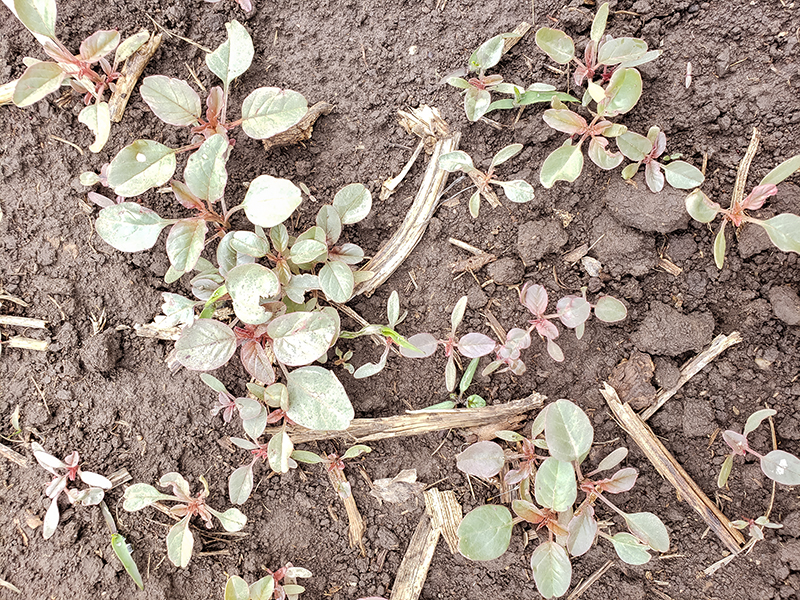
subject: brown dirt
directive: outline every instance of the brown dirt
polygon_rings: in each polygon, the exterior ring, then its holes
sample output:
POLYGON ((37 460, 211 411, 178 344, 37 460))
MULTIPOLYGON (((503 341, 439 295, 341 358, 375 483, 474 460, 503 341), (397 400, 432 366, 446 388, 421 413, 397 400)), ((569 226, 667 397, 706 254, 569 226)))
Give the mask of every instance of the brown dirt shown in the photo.
MULTIPOLYGON (((739 245, 731 238, 726 269, 717 272, 711 257, 712 233, 694 222, 667 233, 643 233, 619 222, 603 192, 617 176, 587 165, 577 183, 545 190, 538 186, 538 165, 563 139, 542 123, 540 107, 526 109, 519 122, 500 131, 466 121, 457 92, 436 83, 485 39, 531 18, 530 4, 507 0, 478 4, 450 0, 442 12, 432 2, 266 2, 258 0, 248 19, 232 0, 214 4, 165 1, 85 3, 61 0, 57 32, 72 49, 94 30, 117 26, 125 35, 151 25, 148 14, 170 30, 213 48, 225 38, 224 22, 236 17, 248 27, 257 49, 255 63, 234 88, 232 107, 260 84, 287 87, 337 107, 318 122, 311 145, 264 152, 258 143, 238 134, 228 193, 241 194, 243 184, 262 172, 304 182, 322 202, 350 181, 366 183, 377 197, 380 182, 400 171, 414 142, 396 123, 396 109, 425 103, 439 108, 478 165, 507 143, 525 143, 524 153, 506 165, 501 175, 537 183, 534 203, 483 210, 479 220, 470 219, 465 204, 439 210, 420 246, 373 298, 350 302, 369 321, 380 321, 390 291, 397 288, 410 315, 402 332, 445 334, 452 306, 463 293, 471 296, 464 329, 489 332, 479 311, 490 308, 506 328, 526 320, 512 288, 489 282, 485 271, 453 279, 448 265, 466 256, 445 241, 452 236, 520 263, 517 231, 570 214, 573 220, 538 259, 526 253, 524 279, 560 291, 553 274, 571 292, 585 285, 626 299, 630 318, 614 327, 591 322, 582 341, 563 335, 564 364, 553 363, 536 340, 526 355, 526 376, 479 378, 476 389, 494 404, 536 392, 575 400, 590 413, 599 442, 631 443, 611 418, 596 388, 618 362, 638 347, 656 355, 656 377, 667 377, 713 335, 739 330, 745 339, 697 376, 651 420, 656 431, 700 486, 712 496, 724 451, 717 429, 741 427, 746 416, 766 402, 778 410, 776 429, 780 448, 800 454, 799 328, 776 317, 792 307, 779 285, 797 291, 800 274, 797 257, 763 246, 746 231, 739 245), (582 268, 561 262, 559 254, 605 235, 592 254, 607 266, 610 277, 590 282, 582 268), (676 277, 655 267, 662 255, 684 270, 676 277)), ((217 443, 237 430, 208 413, 215 400, 193 372, 170 373, 163 363, 171 344, 134 337, 132 327, 158 315, 161 291, 186 291, 186 283, 163 284, 167 263, 163 248, 131 255, 113 251, 93 233, 94 214, 76 177, 82 170, 97 169, 132 139, 147 137, 175 146, 184 134, 160 124, 136 95, 100 156, 82 155, 50 136, 89 145, 89 132, 77 122, 78 101, 59 109, 53 96, 29 109, 1 107, 0 285, 30 303, 26 309, 4 301, 2 312, 47 319, 50 353, 5 349, 0 359, 0 413, 5 432, 13 407, 21 405, 23 426, 56 455, 79 450, 88 469, 107 473, 127 467, 135 481, 153 483, 166 471, 181 470, 195 485, 203 474, 211 484, 213 506, 227 508, 227 477, 244 457, 217 443), (107 333, 93 338, 90 317, 107 315, 107 333)), ((366 557, 348 547, 344 512, 320 469, 262 478, 246 506, 248 536, 230 545, 206 541, 202 551, 225 550, 227 555, 196 556, 186 570, 175 569, 165 558, 166 519, 156 512, 123 513, 118 489, 107 495, 145 576, 146 591, 138 593, 110 551, 106 528, 97 509, 65 510, 58 533, 47 542, 25 524, 30 513, 44 517, 46 473, 37 467, 25 470, 4 460, 0 462, 0 577, 22 589, 24 598, 221 598, 227 572, 253 580, 289 561, 313 571, 306 597, 340 600, 387 594, 421 511, 420 505, 377 506, 357 468, 348 473, 367 524, 366 557)), ((750 183, 799 150, 798 11, 790 2, 617 1, 608 31, 616 35, 640 35, 665 55, 643 69, 646 93, 623 122, 638 132, 658 123, 668 136, 668 149, 699 165, 708 153, 706 192, 729 199, 736 169, 755 125, 764 135, 750 183), (693 87, 683 87, 688 60, 695 66, 693 87)), ((722 546, 634 447, 627 462, 641 471, 636 488, 621 498, 622 508, 659 513, 671 531, 672 554, 638 568, 620 564, 605 543, 574 563, 574 583, 613 558, 615 566, 582 597, 605 598, 742 599, 799 598, 800 567, 798 491, 778 486, 772 518, 787 524, 730 566, 705 579, 697 574, 724 554, 722 546)), ((528 561, 531 551, 517 527, 508 554, 487 564, 471 563, 439 547, 421 598, 425 599, 535 597, 528 561)), ((455 491, 468 511, 495 493, 477 484, 474 496, 453 463, 465 440, 452 433, 372 444, 374 451, 359 463, 371 479, 394 476, 401 467, 416 468, 421 481, 455 491)), ((362 382, 340 374, 359 416, 383 416, 445 400, 442 357, 410 364, 394 357, 382 375, 362 382)), ((372 253, 402 220, 422 174, 418 165, 395 197, 345 235, 372 253)), ((750 461, 736 470, 720 502, 730 518, 757 517, 768 505, 771 487, 750 461)), ((200 50, 169 37, 145 72, 189 79, 189 65, 206 85, 213 84, 200 50)), ((0 29, 0 82, 22 75, 24 55, 45 58, 31 36, 6 13, 0 29)), ((511 81, 561 83, 528 35, 495 70, 511 81)), ((556 24, 579 38, 587 33, 592 7, 536 1, 536 26, 556 24)), ((786 184, 771 204, 800 213, 798 189, 786 184)), ((217 374, 231 389, 243 392, 243 371, 233 363, 217 374)), ((357 365, 377 357, 369 342, 351 344, 357 365)), ((752 437, 755 448, 766 449, 771 442, 765 429, 752 437)), ((163 210, 163 200, 151 194, 143 202, 163 210)), ((318 208, 301 209, 301 224, 318 208)), ((514 113, 496 116, 509 125, 514 113)), ((0 598, 18 598, 0 587, 0 598)))

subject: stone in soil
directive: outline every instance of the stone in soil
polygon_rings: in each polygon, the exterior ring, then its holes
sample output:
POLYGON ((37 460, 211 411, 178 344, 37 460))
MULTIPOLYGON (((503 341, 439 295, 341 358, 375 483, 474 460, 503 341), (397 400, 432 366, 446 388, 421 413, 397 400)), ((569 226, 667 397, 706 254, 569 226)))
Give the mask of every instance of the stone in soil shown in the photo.
POLYGON ((655 301, 650 303, 650 308, 638 330, 634 333, 631 339, 637 348, 644 352, 657 355, 677 356, 691 350, 700 351, 711 342, 715 324, 713 316, 707 312, 695 312, 685 315, 673 308, 660 302, 655 301))

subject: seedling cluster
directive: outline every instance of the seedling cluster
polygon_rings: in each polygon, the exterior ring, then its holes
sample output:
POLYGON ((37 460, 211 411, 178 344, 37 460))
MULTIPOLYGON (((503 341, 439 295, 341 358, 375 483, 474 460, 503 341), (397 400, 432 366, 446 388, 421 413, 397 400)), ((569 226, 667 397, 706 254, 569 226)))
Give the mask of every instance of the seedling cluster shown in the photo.
POLYGON ((493 441, 476 442, 457 457, 457 467, 467 474, 485 478, 496 477, 509 460, 519 461, 517 467, 506 472, 505 484, 517 486, 520 498, 512 502, 512 511, 501 505, 486 505, 476 508, 465 516, 458 529, 459 551, 470 560, 487 561, 500 557, 509 547, 514 523, 529 523, 545 534, 544 540, 536 533, 539 542, 531 557, 531 568, 537 589, 544 598, 561 597, 569 589, 572 572, 571 557, 578 557, 591 550, 599 537, 611 543, 620 559, 629 564, 640 565, 650 561, 650 551, 667 552, 670 544, 667 529, 658 517, 648 512, 626 513, 606 496, 629 491, 637 480, 637 471, 630 467, 618 469, 609 478, 597 475, 616 468, 627 456, 627 448, 617 448, 585 475, 582 468, 593 442, 593 429, 587 415, 569 400, 559 400, 545 407, 533 421, 530 439, 511 431, 497 432, 499 438, 519 445, 519 452, 506 451, 493 441), (623 520, 628 530, 611 534, 612 521, 597 521, 594 508, 598 501, 623 520), (537 449, 545 449, 549 455, 537 455, 537 449), (578 505, 578 492, 585 496, 578 505))

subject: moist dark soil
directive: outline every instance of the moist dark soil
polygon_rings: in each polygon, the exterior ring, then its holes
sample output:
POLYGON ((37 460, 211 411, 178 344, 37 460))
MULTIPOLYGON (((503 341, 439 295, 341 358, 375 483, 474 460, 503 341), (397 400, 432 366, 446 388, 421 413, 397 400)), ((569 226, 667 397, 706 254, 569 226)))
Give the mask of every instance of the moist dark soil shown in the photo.
MULTIPOLYGON (((508 203, 471 219, 464 194, 437 212, 419 246, 372 298, 356 298, 349 304, 371 322, 381 322, 390 291, 398 290, 409 315, 400 330, 445 336, 453 304, 466 293, 470 306, 462 329, 490 333, 483 314, 490 311, 504 327, 523 326, 528 318, 514 287, 526 281, 543 284, 554 299, 588 286, 591 294, 611 293, 628 305, 628 319, 612 326, 592 320, 580 342, 569 331, 559 338, 567 360, 555 364, 538 338, 524 356, 527 373, 477 378, 474 389, 494 405, 534 392, 575 401, 590 415, 599 444, 590 461, 623 444, 632 450, 626 462, 641 472, 635 489, 618 497, 622 509, 658 513, 671 531, 671 552, 639 567, 623 565, 604 541, 573 563, 575 586, 610 559, 615 564, 582 598, 800 599, 800 497, 797 490, 778 485, 771 516, 785 528, 767 532, 766 540, 709 578, 700 573, 727 551, 613 420, 597 389, 615 366, 637 349, 653 356, 656 385, 670 386, 680 366, 719 334, 741 331, 743 339, 695 377, 651 419, 654 430, 702 489, 733 519, 758 517, 769 506, 772 487, 753 460, 738 461, 727 490, 716 490, 716 477, 726 452, 719 430, 741 429, 747 415, 766 404, 776 409, 775 432, 779 448, 800 454, 799 257, 777 251, 752 227, 729 237, 726 266, 720 272, 712 261, 713 232, 684 217, 681 191, 653 195, 587 163, 580 180, 545 190, 538 185, 539 166, 564 138, 542 123, 542 106, 494 115, 503 129, 466 121, 458 92, 438 83, 442 75, 464 64, 472 48, 524 20, 564 29, 576 39, 586 39, 595 7, 579 2, 526 2, 449 0, 441 11, 434 1, 269 2, 258 0, 248 16, 231 0, 218 3, 159 1, 89 3, 59 0, 57 34, 72 49, 95 30, 117 27, 126 36, 157 21, 171 32, 213 49, 225 39, 225 23, 237 18, 250 30, 257 52, 252 68, 233 86, 232 111, 254 87, 282 86, 336 106, 318 122, 310 144, 265 152, 260 143, 239 134, 229 169, 228 196, 241 197, 246 183, 264 173, 305 183, 321 204, 351 181, 367 184, 376 200, 369 219, 346 230, 348 238, 373 254, 400 224, 422 179, 423 160, 389 201, 377 201, 380 183, 399 172, 417 141, 397 124, 397 108, 436 106, 479 166, 508 143, 523 143, 526 149, 498 173, 505 179, 522 178, 536 185, 536 200, 524 205, 508 203), (503 259, 473 275, 452 276, 451 264, 468 256, 446 241, 456 237, 503 259), (561 256, 584 243, 604 268, 597 278, 561 256), (681 270, 677 275, 660 268, 666 258, 681 270)), ((77 178, 80 171, 98 169, 134 138, 150 138, 175 147, 185 141, 184 132, 161 125, 135 93, 122 122, 113 126, 111 140, 100 155, 79 152, 56 137, 87 147, 92 139, 76 117, 82 105, 77 96, 59 105, 56 94, 28 109, 0 107, 0 285, 28 306, 2 300, 2 313, 46 319, 47 331, 4 328, 2 334, 48 338, 49 352, 5 348, 0 356, 0 428, 10 434, 9 416, 20 405, 25 441, 38 440, 54 455, 79 450, 88 470, 109 473, 125 467, 135 481, 155 484, 163 473, 180 470, 197 487, 202 475, 210 482, 212 507, 227 509, 227 477, 246 457, 225 442, 239 430, 209 413, 216 399, 192 371, 171 372, 164 363, 172 343, 136 337, 133 327, 159 314, 162 291, 189 294, 187 279, 166 286, 167 259, 162 245, 135 255, 114 251, 93 232, 96 214, 77 178), (92 320, 105 313, 105 330, 93 336, 92 320)), ((424 484, 454 490, 466 511, 497 497, 497 491, 456 471, 454 459, 468 436, 455 431, 374 443, 372 452, 346 471, 367 525, 364 553, 349 547, 345 512, 321 468, 311 467, 275 477, 262 468, 254 494, 244 506, 247 536, 231 542, 202 537, 186 570, 166 561, 167 517, 150 509, 132 515, 121 510, 121 488, 106 495, 122 532, 132 541, 146 585, 139 593, 111 552, 107 529, 97 508, 64 508, 58 532, 46 542, 32 525, 45 514, 48 474, 33 463, 26 469, 0 458, 0 578, 19 587, 21 596, 0 587, 0 598, 159 599, 221 598, 227 574, 256 579, 290 561, 311 570, 306 598, 339 600, 390 594, 399 564, 423 509, 421 502, 377 505, 366 483, 413 467, 424 484)), ((641 134, 657 123, 668 136, 668 150, 699 166, 707 156, 705 191, 725 205, 754 126, 763 134, 748 185, 755 185, 774 165, 800 151, 799 10, 788 1, 718 2, 623 0, 612 3, 609 33, 642 37, 665 54, 642 68, 645 93, 636 108, 619 120, 641 134), (685 88, 686 65, 693 64, 693 83, 685 88)), ((452 599, 537 597, 528 564, 537 533, 516 527, 509 552, 489 563, 472 563, 439 545, 421 597, 452 599)), ((358 381, 338 370, 359 417, 394 415, 446 399, 442 354, 422 362, 392 358, 380 376, 358 381)), ((190 69, 206 88, 215 85, 201 50, 175 37, 167 37, 145 72, 191 80, 190 69)), ((568 85, 536 47, 530 32, 494 70, 513 82, 568 85)), ((6 8, 0 30, 0 82, 21 76, 24 56, 46 57, 6 8)), ((786 182, 762 213, 800 212, 800 189, 786 182)), ((235 393, 244 393, 245 372, 234 362, 215 373, 235 393)), ((379 350, 366 340, 350 343, 356 366, 377 358, 379 350)), ((771 448, 770 431, 763 425, 750 439, 761 452, 771 448)), ((152 192, 141 201, 165 214, 176 209, 152 192)), ((308 201, 293 224, 307 226, 320 206, 308 201)), ((308 447, 324 453, 342 449, 332 442, 308 447)), ((29 445, 5 441, 31 459, 29 445)))

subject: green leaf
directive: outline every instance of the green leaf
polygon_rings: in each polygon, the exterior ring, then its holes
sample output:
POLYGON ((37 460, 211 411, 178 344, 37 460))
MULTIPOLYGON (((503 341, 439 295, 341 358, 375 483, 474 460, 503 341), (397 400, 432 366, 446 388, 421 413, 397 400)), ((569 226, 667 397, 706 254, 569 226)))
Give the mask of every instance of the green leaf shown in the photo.
POLYGON ((39 62, 28 67, 22 77, 18 80, 14 89, 12 100, 19 107, 24 107, 33 104, 58 89, 65 77, 65 73, 57 63, 39 62))
POLYGON ((483 43, 479 48, 474 51, 469 60, 469 70, 482 72, 496 65, 500 60, 503 54, 504 41, 507 36, 506 34, 501 34, 493 37, 483 43))
POLYGON ((346 186, 337 192, 333 201, 333 206, 338 212, 343 224, 354 224, 364 219, 370 212, 372 205, 372 198, 370 192, 363 184, 358 183, 354 183, 346 186))
POLYGON ((470 215, 474 218, 478 218, 479 214, 480 204, 480 192, 476 190, 472 195, 469 200, 468 204, 470 215))
POLYGON ((692 218, 697 221, 703 223, 708 223, 714 220, 719 212, 721 212, 721 208, 719 204, 710 200, 702 191, 698 189, 690 193, 685 200, 685 204, 687 211, 692 218))
POLYGON ((613 65, 638 59, 647 52, 647 43, 641 39, 626 37, 609 40, 601 45, 598 51, 597 59, 598 65, 613 65))
POLYGON ((236 337, 230 327, 217 321, 209 319, 200 319, 191 326, 183 330, 181 336, 175 344, 176 358, 186 368, 192 370, 213 370, 227 363, 234 353, 236 348, 236 337))
POLYGON ((267 255, 271 248, 267 239, 253 232, 247 231, 235 231, 231 232, 230 245, 237 253, 256 258, 260 258, 267 255))
POLYGON ((704 177, 701 170, 686 162, 678 160, 669 162, 661 165, 665 173, 667 182, 673 187, 680 189, 691 189, 700 186, 704 181, 704 177))
POLYGON ((171 229, 166 242, 166 250, 171 264, 176 271, 183 273, 187 273, 193 270, 203 250, 207 229, 206 222, 202 219, 183 219, 177 222, 171 229))
POLYGON ((621 173, 624 180, 630 179, 635 176, 641 164, 640 162, 634 162, 636 163, 631 163, 626 166, 621 173))
POLYGON ((146 29, 139 32, 126 38, 116 49, 114 63, 116 65, 126 60, 144 45, 150 38, 150 34, 146 29))
POLYGON ((273 87, 262 87, 251 92, 244 101, 242 107, 242 129, 250 137, 256 139, 266 139, 284 131, 297 124, 307 113, 307 101, 303 95, 297 92, 273 87))
POLYGON ((516 180, 508 182, 497 182, 502 188, 507 198, 511 201, 517 203, 523 203, 531 201, 534 197, 534 190, 532 186, 523 180, 516 180))
POLYGON ((251 584, 249 591, 249 600, 272 600, 273 598, 275 583, 272 575, 268 575, 251 584))
POLYGON ((634 535, 653 549, 659 552, 668 552, 670 543, 667 529, 661 520, 655 515, 649 512, 639 512, 641 513, 623 514, 624 518, 629 529, 634 535))
POLYGON ((315 366, 307 366, 295 370, 289 373, 287 385, 289 399, 286 411, 288 417, 300 426, 315 430, 343 430, 347 428, 354 416, 354 411, 344 388, 333 373, 321 367, 315 366))
POLYGON ((288 472, 290 467, 289 463, 289 459, 293 449, 293 445, 288 435, 285 430, 281 430, 280 432, 272 436, 268 443, 268 462, 273 471, 280 473, 284 473, 288 472))
POLYGON ((773 244, 779 249, 785 252, 793 251, 800 254, 800 217, 793 214, 785 213, 774 217, 765 221, 756 221, 754 222, 764 228, 773 244))
POLYGON ((575 50, 573 40, 566 34, 562 31, 544 27, 539 29, 536 33, 535 37, 535 41, 538 47, 543 51, 553 60, 559 64, 567 64, 574 58, 575 50))
POLYGON ((761 181, 759 185, 777 184, 783 181, 800 169, 800 153, 783 162, 769 172, 761 181))
POLYGON ((627 315, 627 310, 625 306, 622 302, 611 296, 602 296, 598 301, 594 308, 595 316, 603 322, 617 322, 623 320, 627 315))
POLYGON ((723 269, 724 261, 726 250, 726 240, 724 232, 725 226, 724 221, 722 226, 718 232, 715 238, 713 249, 715 263, 718 269, 723 269))
POLYGON ((594 515, 594 510, 591 505, 587 505, 577 514, 572 518, 568 525, 568 530, 569 534, 568 538, 567 547, 572 556, 580 556, 586 553, 592 546, 597 535, 598 525, 594 515))
POLYGON ((221 513, 207 506, 207 510, 218 519, 225 530, 229 532, 238 532, 245 527, 247 520, 244 514, 239 510, 235 508, 231 508, 221 513))
POLYGON ((157 142, 149 140, 138 140, 121 150, 111 162, 108 171, 108 184, 116 194, 125 197, 131 197, 139 195, 152 188, 162 185, 168 181, 175 171, 176 165, 175 151, 157 142))
POLYGON ((642 81, 641 76, 637 70, 632 68, 616 69, 606 89, 606 93, 607 99, 602 102, 598 105, 598 114, 605 116, 613 116, 626 113, 634 107, 640 98, 642 91, 642 81))
POLYGON ((92 34, 81 43, 80 48, 80 58, 90 63, 94 63, 114 50, 119 44, 120 36, 118 31, 114 30, 101 30, 92 34))
POLYGON ((204 141, 198 150, 189 157, 184 173, 185 182, 191 192, 197 197, 207 201, 215 201, 223 196, 227 180, 226 164, 230 148, 227 136, 220 134, 215 134, 204 141))
POLYGON ((120 533, 114 533, 111 537, 111 545, 114 552, 131 578, 140 589, 143 590, 143 582, 137 565, 132 556, 125 538, 120 533))
POLYGON ((458 469, 467 474, 485 478, 493 477, 499 473, 505 463, 505 457, 503 449, 496 442, 486 441, 480 441, 469 446, 462 452, 456 456, 458 469))
POLYGON ((505 506, 489 505, 484 505, 473 510, 464 517, 457 530, 459 551, 462 555, 471 560, 483 561, 494 560, 503 554, 509 546, 512 530, 512 516, 510 512, 505 506))
POLYGON ((296 265, 310 264, 315 262, 327 260, 327 246, 325 242, 320 240, 308 239, 299 239, 293 245, 289 254, 289 259, 296 265))
POLYGON ((116 249, 125 252, 135 252, 151 248, 156 242, 163 228, 173 222, 162 218, 153 211, 136 203, 121 203, 102 209, 97 219, 95 226, 98 234, 107 243, 116 249))
POLYGON ((394 328, 400 320, 400 303, 398 291, 393 290, 390 294, 387 304, 387 316, 389 327, 394 328))
POLYGON ((78 116, 78 120, 89 128, 95 136, 95 141, 89 146, 89 150, 93 153, 97 153, 101 151, 109 138, 111 123, 108 103, 104 102, 100 102, 85 107, 78 116))
POLYGON ((252 491, 254 482, 253 473, 253 463, 239 467, 231 475, 229 481, 229 496, 232 503, 239 505, 243 504, 249 497, 252 491))
POLYGON ((165 123, 177 126, 189 126, 197 124, 201 113, 201 99, 188 83, 182 80, 170 78, 162 75, 147 76, 140 87, 142 97, 156 116, 165 123))
POLYGON ((472 160, 466 152, 460 151, 455 151, 443 154, 439 157, 438 164, 440 168, 448 172, 462 171, 466 173, 475 170, 475 168, 472 160))
POLYGON ((540 465, 535 478, 535 499, 541 506, 551 509, 556 512, 562 512, 568 510, 574 503, 577 497, 577 487, 575 473, 571 463, 549 457, 540 465))
POLYGON ((600 41, 605 31, 609 10, 609 3, 605 1, 599 8, 593 20, 591 30, 591 40, 596 43, 600 41))
POLYGON ((777 414, 777 411, 770 409, 761 409, 750 415, 746 421, 743 432, 745 437, 754 430, 766 419, 777 414))
POLYGON ((41 35, 51 39, 55 38, 55 24, 57 12, 55 0, 14 0, 13 5, 18 18, 28 30, 35 34, 41 35))
POLYGON ((292 366, 307 365, 322 356, 328 349, 333 342, 336 334, 336 324, 330 316, 321 312, 296 312, 283 315, 272 320, 268 326, 267 334, 272 338, 273 350, 277 359, 284 364, 292 366))
POLYGON ((300 189, 288 180, 276 178, 269 175, 261 175, 252 181, 245 196, 243 204, 247 218, 254 224, 263 227, 273 227, 280 224, 289 217, 300 204, 302 200, 302 194, 300 189))
POLYGON ((469 121, 474 122, 480 119, 488 110, 491 103, 491 94, 487 89, 482 89, 472 86, 465 92, 465 102, 464 106, 466 115, 469 121))
POLYGON ((636 537, 626 532, 620 532, 610 538, 616 552, 620 559, 627 564, 636 565, 646 564, 652 558, 648 552, 648 547, 640 543, 636 537))
POLYGON ((653 143, 646 137, 634 132, 629 131, 617 137, 616 142, 621 153, 627 158, 633 161, 637 162, 641 161, 650 153, 653 148, 653 143))
POLYGON ((299 450, 294 450, 291 455, 291 458, 299 462, 306 464, 318 464, 324 462, 323 458, 312 452, 299 450))
POLYGON ((224 600, 250 600, 251 596, 247 582, 239 576, 233 576, 228 579, 225 587, 224 596, 224 600))
POLYGON ((280 292, 280 284, 276 275, 271 269, 259 264, 244 264, 235 267, 229 271, 226 277, 226 287, 234 303, 234 310, 237 316, 246 323, 254 325, 265 323, 271 319, 274 313, 268 311, 261 305, 261 301, 277 297, 280 292))
POLYGON ((234 20, 226 25, 228 39, 213 52, 206 55, 206 63, 209 69, 222 80, 226 93, 232 80, 245 72, 251 64, 254 54, 254 49, 251 37, 245 28, 238 21, 234 20))
POLYGON ((545 159, 540 172, 540 181, 545 188, 552 188, 557 181, 561 181, 574 182, 582 172, 583 164, 584 160, 580 144, 573 146, 568 143, 560 147, 554 151, 545 159))
POLYGON ((618 152, 614 153, 607 150, 599 141, 606 139, 598 136, 592 136, 588 148, 588 155, 594 164, 605 170, 611 170, 619 166, 623 160, 622 154, 618 152))
POLYGON ((593 438, 593 429, 587 415, 576 405, 570 401, 561 399, 549 405, 545 419, 545 436, 550 454, 558 460, 569 462, 579 460, 587 454, 591 446, 593 438))
POLYGON ((323 291, 329 300, 340 303, 344 303, 348 301, 353 293, 355 283, 352 271, 348 265, 341 261, 337 260, 333 260, 326 263, 319 272, 319 282, 323 291))
POLYGON ((166 539, 167 543, 168 557, 175 566, 183 568, 187 566, 191 558, 193 549, 193 535, 189 527, 189 522, 191 518, 191 514, 187 514, 184 518, 172 527, 168 533, 166 539))
POLYGON ((556 130, 571 135, 579 134, 587 128, 587 123, 585 119, 576 113, 568 109, 547 109, 543 115, 543 119, 547 125, 556 130))
POLYGON ((725 488, 733 465, 733 454, 726 455, 726 457, 721 468, 718 478, 717 484, 719 488, 725 488))
POLYGON ((163 500, 176 500, 176 497, 159 491, 153 486, 143 483, 139 483, 129 486, 124 493, 124 502, 123 507, 126 511, 133 512, 152 505, 154 503, 163 500))
MULTIPOLYGON (((490 165, 490 169, 499 165, 509 160, 521 152, 523 148, 523 144, 512 144, 503 148, 495 154, 490 165)), ((441 158, 440 160, 440 166, 441 164, 441 158)))
POLYGON ((323 229, 325 233, 326 242, 328 246, 333 246, 339 239, 341 235, 343 225, 339 213, 333 206, 325 205, 319 211, 315 221, 317 226, 323 229))
POLYGON ((780 450, 774 450, 765 455, 761 460, 761 470, 771 479, 782 485, 793 486, 800 485, 800 459, 790 453, 780 450))
POLYGON ((531 566, 537 589, 542 596, 547 599, 564 595, 569 588, 572 572, 570 560, 564 548, 555 542, 549 541, 539 545, 533 553, 531 560, 531 566))

